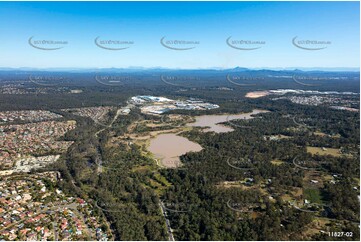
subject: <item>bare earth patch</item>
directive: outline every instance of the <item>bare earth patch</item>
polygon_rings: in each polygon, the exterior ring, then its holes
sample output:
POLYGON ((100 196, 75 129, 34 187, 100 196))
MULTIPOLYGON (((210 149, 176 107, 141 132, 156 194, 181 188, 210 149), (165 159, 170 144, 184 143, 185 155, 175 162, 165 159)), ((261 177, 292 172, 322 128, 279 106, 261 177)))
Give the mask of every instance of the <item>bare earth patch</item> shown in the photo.
POLYGON ((269 95, 269 92, 267 91, 253 91, 255 92, 250 92, 245 95, 245 97, 250 98, 257 98, 269 95))

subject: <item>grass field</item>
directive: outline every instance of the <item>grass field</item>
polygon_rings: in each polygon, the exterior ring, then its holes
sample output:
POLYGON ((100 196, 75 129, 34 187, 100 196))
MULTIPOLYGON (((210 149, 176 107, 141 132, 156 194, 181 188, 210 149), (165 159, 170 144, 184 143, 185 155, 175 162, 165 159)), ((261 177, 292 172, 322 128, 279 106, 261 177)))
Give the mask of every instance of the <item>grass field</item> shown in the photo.
POLYGON ((339 149, 332 148, 328 148, 324 149, 321 147, 315 147, 307 146, 307 152, 312 154, 313 155, 317 154, 320 155, 330 155, 338 157, 342 156, 339 149))
POLYGON ((271 164, 278 166, 283 164, 284 162, 280 160, 276 159, 274 160, 273 161, 272 159, 271 164))
POLYGON ((320 192, 318 189, 311 188, 307 188, 303 191, 305 199, 309 200, 312 203, 322 203, 320 192))

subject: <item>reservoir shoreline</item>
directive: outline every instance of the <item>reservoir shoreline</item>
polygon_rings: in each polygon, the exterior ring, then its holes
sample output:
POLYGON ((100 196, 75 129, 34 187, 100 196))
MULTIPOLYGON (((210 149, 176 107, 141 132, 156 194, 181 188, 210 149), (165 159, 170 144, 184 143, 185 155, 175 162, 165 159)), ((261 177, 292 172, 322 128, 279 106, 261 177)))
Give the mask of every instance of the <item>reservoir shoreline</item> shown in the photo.
MULTIPOLYGON (((176 168, 181 166, 180 156, 192 151, 193 152, 198 152, 203 149, 198 143, 191 141, 186 138, 178 135, 184 131, 175 132, 177 133, 165 131, 148 140, 146 150, 151 153, 154 158, 161 163, 161 165, 167 168, 176 168)), ((206 128, 204 132, 212 131, 216 133, 232 132, 234 129, 230 127, 220 124, 231 120, 242 119, 252 119, 254 115, 269 112, 268 110, 264 110, 254 109, 253 111, 248 113, 230 114, 208 115, 195 116, 196 122, 186 124, 183 128, 203 127, 206 128)))

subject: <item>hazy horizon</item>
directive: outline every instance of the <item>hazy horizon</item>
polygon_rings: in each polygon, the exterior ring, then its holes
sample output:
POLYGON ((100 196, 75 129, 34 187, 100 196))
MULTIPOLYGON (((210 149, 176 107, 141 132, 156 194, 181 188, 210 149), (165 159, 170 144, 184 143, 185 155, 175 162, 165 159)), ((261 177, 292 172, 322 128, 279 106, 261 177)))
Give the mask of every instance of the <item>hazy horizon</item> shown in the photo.
POLYGON ((251 68, 238 66, 226 68, 217 67, 201 68, 179 68, 157 67, 144 67, 138 66, 140 67, 106 67, 102 68, 96 67, 52 67, 44 68, 38 67, 40 68, 34 67, 0 67, 0 71, 7 70, 50 70, 48 71, 55 70, 95 70, 93 69, 100 70, 114 69, 119 70, 177 70, 183 71, 192 70, 220 70, 218 71, 227 70, 233 70, 238 68, 240 69, 257 71, 258 70, 284 71, 293 71, 297 70, 304 71, 344 71, 359 72, 361 67, 257 67, 251 68))

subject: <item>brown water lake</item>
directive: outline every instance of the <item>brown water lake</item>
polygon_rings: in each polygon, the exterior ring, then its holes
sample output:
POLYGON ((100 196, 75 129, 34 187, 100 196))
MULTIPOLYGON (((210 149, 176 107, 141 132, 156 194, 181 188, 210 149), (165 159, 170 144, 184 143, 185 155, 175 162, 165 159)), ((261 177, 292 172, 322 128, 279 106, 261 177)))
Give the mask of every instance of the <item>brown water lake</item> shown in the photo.
POLYGON ((181 164, 179 157, 180 156, 188 152, 192 151, 196 152, 202 150, 202 147, 198 144, 189 140, 188 139, 177 135, 173 133, 166 134, 161 134, 150 140, 150 144, 148 150, 153 153, 154 157, 160 160, 165 167, 172 168, 179 167, 181 164))

